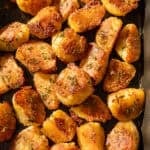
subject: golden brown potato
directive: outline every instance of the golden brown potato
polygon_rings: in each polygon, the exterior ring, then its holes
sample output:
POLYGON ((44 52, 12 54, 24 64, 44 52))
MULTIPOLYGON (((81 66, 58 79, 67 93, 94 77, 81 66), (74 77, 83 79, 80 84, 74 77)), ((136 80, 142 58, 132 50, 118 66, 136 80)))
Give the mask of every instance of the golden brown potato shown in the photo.
POLYGON ((76 66, 74 65, 76 64, 69 64, 59 75, 56 82, 56 93, 57 97, 63 104, 68 106, 73 105, 79 104, 86 100, 86 98, 92 94, 94 90, 92 84, 91 80, 88 74, 81 69, 76 66))
POLYGON ((17 49, 16 55, 16 59, 22 63, 31 73, 37 72, 39 71, 48 73, 52 72, 56 70, 56 58, 51 47, 48 43, 40 41, 31 41, 29 42, 24 44, 17 49))
POLYGON ((70 116, 69 116, 64 112, 61 110, 57 110, 55 111, 51 114, 49 118, 46 119, 46 121, 44 121, 43 126, 43 133, 50 139, 54 142, 56 143, 67 142, 71 141, 73 138, 75 134, 76 129, 76 125, 75 123, 70 116))
POLYGON ((40 72, 36 72, 38 73, 35 73, 33 78, 35 87, 36 87, 36 89, 40 95, 42 100, 46 107, 50 110, 56 109, 58 108, 60 103, 56 96, 55 88, 55 84, 57 77, 57 75, 55 74, 44 74, 40 72))
POLYGON ((118 122, 116 125, 108 135, 106 141, 106 150, 118 150, 116 149, 121 150, 138 150, 139 139, 139 135, 138 131, 136 127, 132 121, 128 121, 130 122, 118 122))
POLYGON ((14 51, 21 45, 29 40, 29 28, 25 24, 18 22, 14 22, 0 29, 0 51, 14 51))
POLYGON ((103 6, 98 3, 89 5, 79 9, 71 14, 68 19, 68 23, 71 28, 77 32, 84 32, 88 30, 90 30, 100 25, 101 21, 105 14, 105 10, 103 6))
POLYGON ((121 60, 114 59, 113 58, 110 62, 107 72, 105 76, 104 82, 103 83, 103 87, 104 91, 109 92, 107 93, 118 91, 118 90, 126 88, 135 75, 136 71, 136 68, 132 65, 125 62, 119 61, 121 60))
POLYGON ((4 103, 0 103, 0 142, 3 142, 7 140, 11 139, 12 136, 15 130, 16 126, 16 121, 14 113, 12 108, 8 102, 2 102, 4 103))
POLYGON ((111 119, 111 116, 109 111, 106 105, 101 99, 101 98, 95 95, 93 95, 89 97, 88 98, 86 101, 79 105, 74 107, 71 107, 70 112, 72 116, 72 118, 76 120, 77 117, 84 119, 87 121, 95 121, 106 122, 106 121, 111 119))
POLYGON ((124 89, 117 92, 115 92, 109 95, 108 96, 107 100, 108 106, 113 116, 117 119, 121 121, 126 121, 134 119, 139 116, 143 109, 144 104, 145 100, 144 91, 142 89, 126 88, 128 89, 124 89))
POLYGON ((8 150, 49 150, 49 148, 48 139, 45 137, 37 126, 31 126, 27 128, 26 128, 19 132, 15 138, 10 146, 10 149, 8 150))
POLYGON ((132 10, 137 8, 138 6, 138 1, 140 0, 101 0, 101 1, 105 7, 108 12, 114 15, 119 16, 124 16, 128 13, 132 11, 132 10))
POLYGON ((14 89, 19 88, 22 84, 23 86, 24 81, 24 77, 23 70, 19 67, 14 58, 13 55, 11 55, 7 54, 9 55, 4 55, 0 57, 0 67, 1 65, 0 70, 0 94, 3 94, 12 89, 14 89))
POLYGON ((37 14, 38 11, 41 11, 39 10, 45 7, 50 5, 52 0, 16 0, 18 6, 22 11, 27 13, 33 16, 37 14))
POLYGON ((102 23, 100 26, 99 30, 97 31, 96 38, 96 42, 99 48, 105 51, 109 54, 110 54, 112 50, 115 43, 115 42, 120 30, 121 30, 122 24, 122 23, 121 19, 120 19, 116 17, 108 17, 110 18, 106 18, 102 23))
POLYGON ((19 90, 13 95, 13 99, 12 99, 14 110, 15 108, 16 115, 20 123, 21 123, 25 126, 35 125, 39 125, 42 124, 45 118, 46 114, 44 106, 40 98, 40 97, 36 91, 31 88, 33 87, 27 86, 25 87, 23 87, 19 90))
POLYGON ((87 41, 86 43, 86 38, 83 36, 78 35, 74 30, 67 28, 65 30, 53 36, 52 41, 52 46, 53 50, 58 58, 63 61, 67 63, 69 62, 73 62, 79 60, 84 57, 87 41))
POLYGON ((31 34, 41 39, 44 39, 50 37, 60 30, 61 28, 62 22, 62 18, 56 7, 52 6, 47 6, 49 7, 46 7, 40 10, 35 17, 34 17, 30 20, 29 21, 27 24, 28 28, 29 26, 30 32, 31 34))
POLYGON ((106 52, 99 48, 98 47, 95 43, 90 43, 88 47, 88 51, 87 54, 82 60, 80 64, 80 66, 84 71, 88 73, 91 78, 92 78, 95 85, 99 83, 103 78, 105 74, 108 63, 109 56, 106 52))
POLYGON ((104 131, 100 124, 98 123, 91 122, 84 124, 77 128, 77 136, 79 145, 81 150, 104 150, 104 144, 105 138, 104 131))
POLYGON ((119 56, 125 61, 129 63, 132 63, 136 61, 140 58, 141 50, 141 45, 140 36, 137 28, 135 24, 128 24, 125 26, 124 27, 120 33, 120 34, 117 41, 115 49, 119 56))

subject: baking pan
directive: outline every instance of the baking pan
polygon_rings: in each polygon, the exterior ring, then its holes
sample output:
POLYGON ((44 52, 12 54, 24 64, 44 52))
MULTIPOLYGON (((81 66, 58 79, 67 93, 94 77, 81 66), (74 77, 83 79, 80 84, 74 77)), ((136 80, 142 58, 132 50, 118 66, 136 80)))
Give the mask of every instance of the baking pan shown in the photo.
MULTIPOLYGON (((146 1, 142 0, 139 3, 139 7, 135 10, 130 13, 126 16, 120 18, 123 20, 124 24, 129 23, 134 23, 137 25, 140 32, 141 38, 142 49, 142 53, 139 61, 135 63, 134 64, 137 70, 136 76, 134 78, 131 82, 129 86, 130 87, 135 87, 137 88, 142 87, 144 88, 142 80, 143 75, 144 71, 144 38, 143 29, 144 25, 145 7, 145 2, 146 1)), ((13 21, 19 21, 25 23, 30 19, 30 16, 20 11, 16 6, 16 5, 11 3, 7 0, 0 0, 0 27, 1 27, 13 21)), ((140 135, 140 139, 139 150, 144 150, 143 138, 141 130, 141 127, 143 122, 144 112, 137 118, 134 121, 139 131, 140 135)), ((117 121, 114 119, 104 124, 102 124, 105 130, 106 134, 111 130, 117 121)), ((24 85, 33 85, 32 80, 32 76, 24 67, 26 81, 24 85)), ((9 101, 11 104, 11 99, 13 94, 15 90, 7 93, 1 96, 0 99, 9 101)), ((97 29, 96 29, 84 34, 87 38, 89 42, 94 40, 95 33, 97 29)), ((100 85, 98 87, 97 85, 95 92, 96 94, 101 96, 104 100, 106 99, 106 95, 103 91, 100 85)), ((8 150, 9 144, 10 146, 10 141, 6 142, 0 143, 0 150, 8 150)), ((21 124, 17 123, 17 129, 15 133, 15 134, 19 132, 20 130, 24 128, 21 124)), ((58 62, 58 73, 65 65, 58 62)), ((118 57, 114 51, 111 55, 111 57, 115 58, 119 58, 118 57)), ((64 27, 66 27, 66 24, 64 24, 64 27)), ((50 112, 47 112, 48 116, 50 112)), ((48 40, 45 41, 49 41, 49 38, 48 40)), ((2 53, 1 51, 0 56, 2 53)), ((63 109, 65 109, 64 106, 63 109)))

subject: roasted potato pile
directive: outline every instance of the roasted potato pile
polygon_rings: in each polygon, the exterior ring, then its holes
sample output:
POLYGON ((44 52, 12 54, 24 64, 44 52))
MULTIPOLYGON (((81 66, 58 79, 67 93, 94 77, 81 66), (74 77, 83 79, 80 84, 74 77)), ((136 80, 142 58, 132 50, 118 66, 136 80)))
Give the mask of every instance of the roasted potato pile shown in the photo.
POLYGON ((138 61, 141 57, 141 48, 140 33, 137 25, 132 22, 126 24, 124 17, 116 17, 119 16, 124 16, 130 12, 138 7, 138 0, 102 0, 101 2, 98 0, 16 0, 16 4, 11 4, 18 6, 28 19, 22 23, 17 20, 0 28, 0 97, 5 101, 0 103, 0 142, 11 140, 10 150, 109 150, 138 150, 139 142, 139 134, 138 129, 132 120, 136 120, 144 110, 145 98, 144 90, 140 88, 135 88, 139 79, 138 73, 140 65, 138 61), (17 128, 16 136, 13 136, 17 128))

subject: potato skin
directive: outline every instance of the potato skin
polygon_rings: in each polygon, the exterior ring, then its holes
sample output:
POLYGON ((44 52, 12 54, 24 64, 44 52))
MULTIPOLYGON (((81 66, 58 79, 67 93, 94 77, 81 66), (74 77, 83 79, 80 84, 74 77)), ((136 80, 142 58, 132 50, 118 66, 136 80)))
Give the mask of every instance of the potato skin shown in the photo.
POLYGON ((136 127, 132 121, 128 121, 130 122, 118 122, 112 130, 108 135, 106 141, 106 150, 113 150, 117 149, 122 150, 138 150, 139 140, 139 135, 138 131, 136 127))
POLYGON ((145 100, 145 95, 143 90, 142 89, 126 88, 128 89, 124 89, 117 92, 115 92, 109 95, 108 96, 107 100, 108 106, 113 116, 117 119, 121 121, 128 121, 137 118, 139 116, 143 109, 145 100))
POLYGON ((75 123, 70 116, 69 116, 64 112, 61 110, 55 110, 57 111, 53 111, 53 112, 50 116, 50 117, 45 120, 43 124, 43 129, 42 129, 44 134, 50 139, 54 142, 57 143, 68 142, 72 140, 75 134, 76 129, 76 125, 75 123))
POLYGON ((49 7, 46 7, 42 9, 38 12, 36 16, 35 16, 30 20, 29 21, 27 24, 27 25, 29 28, 31 34, 39 38, 40 39, 44 39, 50 37, 56 33, 61 29, 62 23, 62 18, 56 7, 52 6, 47 6, 49 7))
POLYGON ((29 14, 33 16, 35 16, 38 12, 39 11, 43 8, 50 5, 52 0, 16 0, 18 7, 24 12, 29 14))
POLYGON ((73 29, 67 28, 65 30, 59 33, 58 33, 52 37, 52 46, 53 50, 58 58, 64 62, 69 63, 69 62, 73 62, 79 60, 84 57, 87 42, 85 37, 83 36, 78 35, 73 29))
POLYGON ((138 60, 139 60, 141 52, 141 44, 139 32, 135 24, 127 24, 127 26, 126 24, 122 30, 121 30, 120 34, 116 43, 116 45, 115 49, 118 55, 125 61, 129 63, 132 63, 138 60))
POLYGON ((76 64, 71 63, 63 70, 62 71, 59 75, 56 82, 56 94, 58 99, 65 105, 69 106, 79 104, 86 100, 86 98, 92 94, 94 90, 92 84, 91 80, 88 74, 78 67, 74 65, 76 64))
POLYGON ((15 115, 11 106, 8 102, 2 102, 4 103, 0 103, 0 142, 4 142, 5 141, 10 140, 16 128, 16 122, 15 115))
POLYGON ((29 28, 25 24, 18 22, 14 22, 12 23, 7 25, 0 29, 0 51, 14 51, 21 45, 29 40, 29 28))
POLYGON ((135 75, 136 71, 136 68, 132 65, 125 62, 119 61, 121 60, 114 59, 113 58, 110 62, 109 66, 107 70, 103 84, 103 87, 104 91, 108 92, 109 93, 118 91, 118 90, 126 88, 135 75))

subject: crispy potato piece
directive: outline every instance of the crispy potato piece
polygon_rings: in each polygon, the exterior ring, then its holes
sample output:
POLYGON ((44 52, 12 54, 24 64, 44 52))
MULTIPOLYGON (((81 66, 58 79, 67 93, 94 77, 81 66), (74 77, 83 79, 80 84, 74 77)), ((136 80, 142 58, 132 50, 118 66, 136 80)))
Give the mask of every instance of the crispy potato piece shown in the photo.
POLYGON ((137 28, 135 24, 128 24, 125 26, 124 27, 120 33, 120 34, 117 41, 115 49, 118 55, 125 61, 129 63, 132 63, 136 61, 140 58, 141 50, 141 45, 140 36, 137 28))
POLYGON ((25 24, 18 22, 14 22, 10 24, 5 26, 4 27, 0 29, 0 51, 14 51, 21 45, 29 40, 29 28, 25 24))
POLYGON ((106 105, 101 99, 101 98, 95 95, 90 96, 85 102, 84 102, 78 106, 72 107, 71 106, 70 112, 73 116, 72 117, 74 120, 74 115, 75 115, 80 118, 85 119, 85 120, 90 122, 91 121, 95 121, 106 122, 106 121, 111 119, 111 116, 109 111, 106 105))
POLYGON ((33 87, 27 86, 26 87, 22 87, 22 89, 18 90, 13 96, 12 103, 13 101, 13 106, 15 110, 17 117, 20 123, 21 123, 25 126, 35 125, 39 125, 42 124, 45 118, 46 114, 45 110, 44 105, 41 100, 40 97, 36 91, 31 88, 33 87))
POLYGON ((50 5, 52 0, 16 0, 18 6, 22 11, 27 13, 33 16, 35 16, 37 13, 39 11, 43 8, 50 5))
POLYGON ((16 59, 19 61, 32 73, 40 71, 43 72, 50 73, 56 70, 56 58, 51 47, 48 43, 40 41, 31 41, 29 42, 24 44, 17 49, 16 55, 16 59))
POLYGON ((84 57, 87 41, 86 43, 86 38, 83 36, 78 35, 73 29, 66 28, 64 31, 60 32, 53 36, 52 41, 52 46, 53 50, 58 58, 63 61, 67 63, 69 62, 73 62, 79 60, 84 57))
POLYGON ((52 6, 47 6, 49 7, 46 7, 40 10, 35 17, 34 17, 30 20, 29 21, 27 24, 28 28, 29 26, 30 32, 31 34, 41 39, 44 39, 50 37, 60 30, 62 25, 62 18, 56 7, 52 6))
POLYGON ((79 104, 86 100, 86 98, 92 94, 94 90, 91 80, 88 74, 81 69, 76 66, 74 65, 76 64, 69 64, 59 75, 57 79, 56 86, 56 93, 57 97, 63 104, 68 106, 73 105, 79 104))
POLYGON ((15 138, 14 139, 11 145, 10 144, 10 149, 8 150, 49 150, 49 148, 48 139, 44 136, 46 135, 43 135, 39 128, 40 127, 35 126, 32 126, 28 127, 19 132, 15 138))
POLYGON ((98 123, 90 122, 85 124, 84 124, 77 128, 77 136, 79 145, 81 149, 82 150, 104 150, 104 144, 105 138, 104 131, 100 124, 98 123))
POLYGON ((92 78, 95 85, 99 83, 103 78, 106 71, 106 70, 108 63, 109 55, 104 51, 97 47, 96 43, 90 43, 88 47, 88 52, 86 56, 86 57, 83 58, 80 64, 80 66, 84 71, 88 73, 91 78, 92 78))
POLYGON ((109 150, 116 150, 114 149, 123 150, 138 150, 139 139, 139 135, 138 131, 136 127, 132 121, 128 121, 130 122, 118 122, 112 130, 108 135, 106 141, 106 149, 109 150))
POLYGON ((64 112, 61 110, 57 110, 53 112, 50 117, 45 120, 47 121, 44 121, 43 126, 43 133, 50 139, 54 142, 56 143, 67 142, 71 141, 73 138, 75 134, 76 129, 76 125, 75 123, 70 116, 69 116, 64 112))
POLYGON ((104 91, 109 92, 107 93, 118 91, 118 90, 126 88, 135 75, 136 71, 136 68, 132 65, 125 62, 119 61, 121 60, 114 59, 113 58, 110 62, 107 72, 105 76, 104 82, 103 83, 103 87, 104 91))
POLYGON ((107 100, 108 106, 113 116, 117 119, 121 121, 126 121, 131 120, 137 118, 140 114, 142 112, 145 100, 145 95, 143 90, 142 89, 126 88, 128 89, 124 89, 117 92, 115 92, 109 95, 108 96, 107 100))
POLYGON ((56 109, 58 108, 60 103, 56 96, 55 88, 55 84, 57 77, 57 75, 55 74, 44 74, 40 72, 36 72, 38 73, 35 73, 33 78, 34 82, 34 84, 37 90, 40 95, 42 100, 46 107, 50 110, 56 109))
POLYGON ((119 16, 125 16, 125 15, 138 7, 138 1, 140 0, 101 0, 101 1, 105 7, 108 12, 114 15, 119 16))
POLYGON ((23 70, 17 65, 17 64, 13 56, 8 54, 9 55, 4 55, 0 57, 0 67, 1 65, 0 70, 0 94, 3 94, 12 89, 14 89, 19 88, 22 84, 23 86, 24 80, 23 70))
POLYGON ((105 10, 103 6, 96 2, 97 3, 92 3, 89 5, 79 9, 71 14, 68 19, 68 23, 71 28, 77 32, 84 32, 88 30, 90 30, 100 25, 101 21, 105 14, 105 10))
POLYGON ((16 121, 15 116, 13 110, 11 106, 8 102, 2 102, 4 103, 0 103, 0 142, 3 142, 7 140, 11 139, 12 136, 16 128, 16 121))

